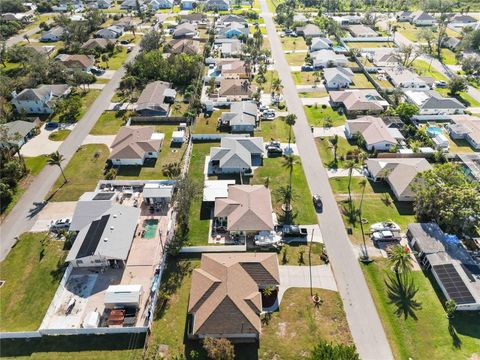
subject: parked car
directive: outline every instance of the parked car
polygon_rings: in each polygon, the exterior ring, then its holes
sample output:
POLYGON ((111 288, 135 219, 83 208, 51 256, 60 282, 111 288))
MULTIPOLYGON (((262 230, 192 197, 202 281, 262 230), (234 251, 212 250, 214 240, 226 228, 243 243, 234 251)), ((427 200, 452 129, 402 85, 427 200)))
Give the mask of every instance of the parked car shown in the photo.
POLYGON ((265 148, 267 149, 270 146, 281 147, 281 143, 277 141, 273 140, 270 141, 270 142, 266 144, 265 148))
POLYGON ((264 112, 272 110, 267 106, 262 104, 259 107, 259 111, 263 113, 264 112))
POLYGON ((301 71, 308 72, 314 71, 314 67, 310 65, 304 65, 301 67, 301 71))
POLYGON ((306 228, 302 228, 297 225, 284 225, 281 230, 284 238, 293 238, 306 237, 308 233, 306 228))
POLYGON ((59 126, 59 124, 55 122, 48 122, 45 126, 45 130, 48 130, 49 131, 57 129, 59 126))
POLYGON ((385 221, 387 222, 381 222, 372 224, 370 227, 370 232, 383 231, 387 231, 398 232, 402 231, 399 225, 395 223, 390 221, 385 221))
POLYGON ((57 219, 50 227, 50 230, 54 232, 58 232, 64 230, 68 230, 70 226, 71 222, 71 219, 67 218, 57 219))
POLYGON ((102 69, 96 67, 94 67, 90 70, 93 75, 99 76, 105 73, 105 71, 106 70, 102 69))
POLYGON ((127 49, 127 53, 130 53, 133 49, 133 47, 132 46, 128 46, 127 49))
POLYGON ((385 231, 377 231, 371 234, 371 237, 372 241, 376 242, 387 241, 385 242, 391 241, 395 241, 400 240, 400 237, 391 231, 387 230, 383 230, 385 231))
POLYGON ((264 111, 261 115, 261 119, 274 119, 275 117, 275 112, 273 111, 264 111))
POLYGON ((127 45, 132 41, 128 39, 123 39, 125 40, 121 40, 120 43, 120 44, 125 45, 127 45))
POLYGON ((323 203, 319 194, 314 194, 312 198, 313 203, 316 210, 321 213, 323 210, 323 203))
POLYGON ((435 86, 438 88, 445 88, 447 86, 447 82, 443 80, 438 80, 440 81, 435 81, 435 86))
POLYGON ((282 151, 281 147, 273 146, 267 146, 266 148, 268 156, 278 155, 282 155, 283 153, 283 149, 282 151))

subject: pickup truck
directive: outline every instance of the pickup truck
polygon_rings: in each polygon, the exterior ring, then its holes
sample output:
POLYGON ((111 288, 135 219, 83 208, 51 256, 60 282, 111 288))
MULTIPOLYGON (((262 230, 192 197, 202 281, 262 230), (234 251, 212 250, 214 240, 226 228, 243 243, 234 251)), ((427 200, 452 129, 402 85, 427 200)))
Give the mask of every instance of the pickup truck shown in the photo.
POLYGON ((282 232, 283 238, 301 238, 306 237, 308 233, 306 228, 302 228, 296 225, 283 225, 285 226, 280 226, 280 231, 282 232))

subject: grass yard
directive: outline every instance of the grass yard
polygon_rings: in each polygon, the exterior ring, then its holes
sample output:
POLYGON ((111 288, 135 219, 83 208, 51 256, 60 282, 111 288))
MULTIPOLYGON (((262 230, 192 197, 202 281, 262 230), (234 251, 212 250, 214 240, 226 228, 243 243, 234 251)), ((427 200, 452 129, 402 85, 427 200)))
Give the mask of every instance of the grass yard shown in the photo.
POLYGON ((348 42, 346 43, 349 48, 361 49, 370 48, 391 48, 396 46, 393 42, 370 42, 366 41, 364 42, 348 42))
MULTIPOLYGON (((201 194, 194 200, 190 209, 189 222, 189 243, 192 245, 207 245, 208 243, 210 213, 209 209, 202 207, 202 196, 201 194)), ((219 146, 220 144, 216 142, 209 142, 205 143, 194 143, 192 151, 188 174, 192 178, 198 181, 203 189, 204 181, 204 170, 205 158, 210 152, 210 148, 213 146, 219 146)))
POLYGON ((344 137, 339 136, 338 140, 337 155, 337 161, 335 164, 334 159, 333 149, 330 141, 331 137, 319 138, 315 139, 318 151, 320 156, 322 160, 325 165, 330 168, 342 168, 345 162, 347 152, 352 151, 358 149, 358 147, 349 143, 344 137))
POLYGON ((44 155, 39 155, 41 156, 33 157, 25 157, 25 162, 27 167, 29 171, 29 175, 32 176, 36 176, 44 168, 47 163, 48 158, 44 155))
POLYGON ((67 165, 64 165, 64 173, 68 180, 65 185, 62 175, 59 176, 51 191, 47 197, 50 201, 76 201, 85 192, 94 190, 97 184, 98 180, 103 179, 103 171, 107 159, 109 155, 109 150, 107 146, 102 144, 89 144, 80 147, 67 165))
POLYGON ((333 127, 344 125, 346 120, 346 115, 340 114, 332 108, 328 106, 324 109, 321 105, 315 106, 306 105, 304 108, 309 124, 316 127, 324 127, 324 122, 326 118, 331 118, 333 127))
POLYGON ((228 112, 228 109, 223 109, 219 110, 215 110, 209 117, 205 117, 203 113, 195 119, 195 123, 193 128, 193 132, 197 134, 210 134, 219 133, 219 130, 217 128, 217 123, 223 112, 228 112))
POLYGON ((282 37, 281 40, 283 50, 306 50, 309 48, 308 47, 303 37, 282 37))
POLYGON ((414 311, 415 318, 411 316, 406 317, 394 315, 397 307, 389 301, 384 280, 386 271, 389 271, 389 263, 384 260, 378 260, 367 265, 361 264, 362 268, 394 354, 397 359, 473 359, 478 356, 480 345, 480 321, 478 321, 479 313, 457 312, 452 320, 448 320, 441 302, 444 302, 443 295, 437 286, 430 272, 426 275, 420 271, 413 272, 412 276, 418 288, 418 292, 415 298, 421 305, 421 309, 414 311))
POLYGON ((189 105, 189 103, 186 103, 182 101, 176 101, 175 103, 171 105, 170 110, 170 116, 182 116, 187 112, 189 105))
POLYGON ((117 175, 117 179, 137 179, 137 178, 150 180, 157 179, 164 179, 165 177, 162 172, 163 165, 173 162, 181 162, 186 149, 186 144, 184 143, 181 147, 175 146, 171 146, 172 133, 177 129, 178 125, 159 125, 155 127, 155 132, 164 133, 165 136, 158 159, 149 162, 141 166, 121 166, 118 171, 117 175))
MULTIPOLYGON (((272 139, 282 142, 288 142, 289 132, 289 126, 285 122, 283 117, 279 117, 274 120, 261 120, 258 131, 255 131, 254 136, 258 136, 263 137, 264 141, 269 141, 272 139)), ((294 135, 292 129, 292 142, 294 142, 294 135)))
POLYGON ((64 129, 60 129, 62 130, 58 130, 51 133, 48 138, 53 141, 63 141, 67 138, 71 131, 72 130, 64 129))
POLYGON ((456 140, 451 138, 448 134, 443 134, 448 137, 449 143, 449 152, 452 153, 472 153, 475 151, 474 150, 471 146, 467 140, 461 139, 456 140))
POLYGON ((415 60, 413 63, 413 68, 417 73, 418 75, 425 76, 430 76, 434 78, 436 80, 441 80, 448 81, 447 77, 446 77, 442 74, 434 69, 435 68, 428 63, 428 62, 421 60, 415 60))
POLYGON ((321 98, 327 96, 328 96, 328 94, 326 90, 322 90, 320 91, 316 91, 304 92, 306 91, 299 92, 299 97, 304 98, 321 98))
POLYGON ((269 94, 272 90, 272 83, 274 80, 279 78, 278 73, 276 70, 268 70, 265 74, 265 81, 262 85, 257 82, 258 78, 257 74, 254 79, 254 83, 256 86, 260 86, 265 92, 269 92, 269 94))
POLYGON ((100 117, 92 129, 90 134, 95 135, 115 135, 119 132, 120 127, 124 125, 132 113, 133 112, 127 111, 105 111, 100 117))
POLYGON ((371 74, 372 76, 376 81, 378 85, 385 89, 391 89, 395 87, 386 79, 382 77, 380 80, 377 74, 371 74))
POLYGON ((321 83, 322 81, 320 75, 318 79, 317 79, 314 72, 292 72, 292 74, 294 81, 296 85, 312 85, 321 83), (317 82, 315 81, 318 80, 317 82))
POLYGON ((456 61, 455 53, 449 49, 442 49, 441 52, 442 58, 442 62, 447 65, 453 65, 457 64, 457 59, 456 61))
POLYGON ((290 66, 300 66, 304 64, 305 62, 305 58, 307 54, 308 53, 300 52, 294 52, 296 53, 291 53, 285 54, 285 57, 287 61, 290 66))
POLYGON ((316 308, 311 301, 309 289, 291 288, 285 292, 278 312, 274 312, 267 324, 262 326, 262 334, 260 338, 259 359, 296 359, 305 358, 305 354, 309 352, 320 339, 341 343, 349 344, 353 343, 343 308, 343 304, 338 292, 320 289, 312 289, 323 301, 320 307, 316 308))
MULTIPOLYGON (((254 171, 254 175, 250 183, 263 185, 268 179, 272 200, 272 204, 274 211, 281 215, 282 213, 281 207, 283 200, 278 193, 278 189, 283 186, 287 186, 289 182, 289 171, 283 166, 284 160, 282 156, 275 158, 268 158, 264 159, 263 166, 261 166, 254 171)), ((294 212, 298 214, 294 220, 298 224, 317 224, 316 212, 311 201, 311 194, 304 174, 302 165, 299 157, 296 157, 297 162, 294 166, 293 175, 293 185, 294 199, 292 203, 294 212)))
MULTIPOLYGON (((480 102, 479 102, 473 98, 466 92, 459 92, 458 95, 454 96, 454 98, 455 98, 466 106, 469 107, 480 107, 480 102)), ((449 95, 449 89, 445 88, 437 88, 436 91, 446 97, 451 97, 451 95, 449 95)))
POLYGON ((61 267, 66 254, 63 250, 63 242, 54 240, 45 232, 39 233, 24 233, 6 258, 0 265, 0 272, 5 283, 0 289, 0 306, 2 317, 0 325, 0 331, 32 331, 38 329, 56 290, 63 273, 61 267))
MULTIPOLYGON (((288 244, 283 245, 281 250, 278 254, 278 260, 280 265, 296 265, 301 266, 309 264, 309 252, 310 244, 293 244, 287 245, 288 244), (303 255, 300 254, 303 252, 303 255)), ((324 264, 320 257, 322 253, 323 249, 323 244, 319 243, 313 243, 311 246, 311 265, 320 265, 324 264)))
POLYGON ((113 56, 109 58, 106 62, 100 60, 99 58, 98 64, 100 67, 107 68, 110 70, 117 70, 121 68, 121 67, 124 63, 126 59, 128 54, 127 51, 127 47, 121 46, 119 51, 118 52, 116 51, 113 56))
MULTIPOLYGON (((415 221, 414 213, 412 204, 407 202, 397 202, 388 185, 384 183, 376 183, 367 181, 365 191, 365 195, 362 208, 362 217, 367 220, 364 230, 368 233, 369 225, 377 222, 390 220, 396 222, 405 231, 407 224, 415 221)), ((337 177, 330 179, 330 184, 338 202, 346 227, 352 227, 354 233, 350 237, 354 243, 359 244, 363 242, 360 226, 357 220, 353 225, 349 220, 347 208, 348 190, 348 177, 337 177)), ((351 185, 353 202, 356 208, 358 208, 361 196, 362 190, 360 183, 361 177, 352 177, 351 185)))
MULTIPOLYGON (((69 96, 79 96, 81 101, 81 106, 75 118, 74 119, 70 119, 66 122, 73 123, 79 121, 83 116, 88 109, 97 98, 101 91, 99 90, 88 90, 87 92, 79 91, 75 94, 69 96)), ((50 121, 59 122, 60 114, 56 114, 54 113, 50 121)))
POLYGON ((353 77, 353 84, 349 87, 353 88, 368 89, 373 89, 374 87, 373 85, 364 74, 355 73, 353 77))

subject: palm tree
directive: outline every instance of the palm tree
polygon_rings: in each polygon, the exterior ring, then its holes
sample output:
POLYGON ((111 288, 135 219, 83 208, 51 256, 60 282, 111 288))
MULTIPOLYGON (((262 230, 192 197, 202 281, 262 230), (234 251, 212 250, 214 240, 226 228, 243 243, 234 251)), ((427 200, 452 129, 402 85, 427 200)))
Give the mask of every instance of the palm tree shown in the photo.
POLYGON ((279 78, 275 78, 275 79, 271 81, 271 89, 272 95, 276 95, 275 94, 280 92, 281 88, 283 87, 280 79, 279 78))
POLYGON ((351 193, 351 182, 352 174, 354 169, 358 169, 358 165, 355 161, 351 160, 347 160, 344 164, 344 168, 347 169, 348 169, 348 188, 349 200, 350 204, 352 202, 351 193))
MULTIPOLYGON (((289 186, 288 185, 286 186, 282 186, 278 188, 276 192, 279 197, 282 198, 284 205, 285 203, 285 208, 288 213, 291 210, 290 205, 294 197, 293 193, 293 189, 289 186)), ((290 217, 287 217, 287 221, 286 221, 288 224, 288 218, 290 217)))
POLYGON ((288 126, 289 124, 289 129, 288 148, 291 153, 291 148, 290 144, 291 142, 292 126, 295 125, 296 121, 297 118, 295 114, 290 114, 286 116, 285 121, 288 126))
POLYGON ((172 162, 164 165, 163 165, 162 169, 162 173, 169 178, 174 178, 180 175, 181 169, 180 163, 178 162, 172 162))
POLYGON ((58 166, 60 169, 65 183, 69 181, 68 180, 65 175, 61 164, 65 159, 64 156, 57 151, 52 153, 51 153, 47 162, 48 165, 53 166, 58 166))
POLYGON ((399 279, 399 274, 402 273, 407 274, 413 267, 412 258, 408 247, 400 245, 395 245, 390 249, 389 254, 389 260, 398 279, 399 279))
POLYGON ((289 170, 289 185, 290 189, 292 189, 293 177, 293 172, 294 166, 296 163, 294 156, 290 155, 285 155, 284 158, 283 167, 289 170))
POLYGON ((337 163, 337 153, 339 137, 336 133, 335 136, 331 139, 330 140, 331 145, 332 143, 334 154, 334 162, 337 163))
POLYGON ((366 179, 362 179, 359 183, 362 188, 362 193, 359 207, 358 212, 363 241, 364 247, 364 255, 363 259, 368 261, 368 253, 365 240, 365 236, 363 227, 362 214, 362 208, 365 190, 367 182, 367 180, 366 179))

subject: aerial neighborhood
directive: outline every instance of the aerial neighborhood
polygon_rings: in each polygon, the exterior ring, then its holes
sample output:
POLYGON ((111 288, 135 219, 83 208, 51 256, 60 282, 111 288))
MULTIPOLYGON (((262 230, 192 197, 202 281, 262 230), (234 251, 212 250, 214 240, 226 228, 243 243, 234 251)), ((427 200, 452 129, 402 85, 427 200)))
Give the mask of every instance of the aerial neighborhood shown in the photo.
POLYGON ((42 359, 241 359, 378 360, 401 359, 477 359, 480 355, 480 3, 475 0, 377 1, 305 0, 0 0, 0 357, 42 359))

